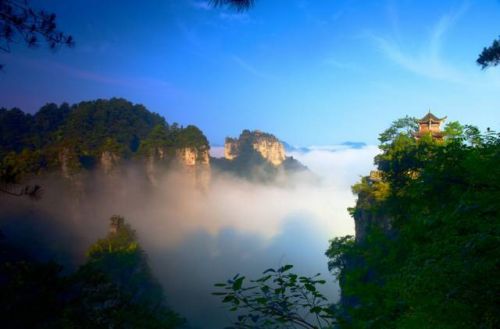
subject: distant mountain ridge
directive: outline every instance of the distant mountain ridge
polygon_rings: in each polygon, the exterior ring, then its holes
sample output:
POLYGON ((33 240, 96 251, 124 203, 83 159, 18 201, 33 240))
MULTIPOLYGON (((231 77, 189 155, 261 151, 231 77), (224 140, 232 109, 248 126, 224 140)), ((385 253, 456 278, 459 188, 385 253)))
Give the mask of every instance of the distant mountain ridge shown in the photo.
POLYGON ((244 129, 238 138, 227 137, 225 141, 223 158, 214 158, 213 161, 214 166, 222 171, 230 172, 240 176, 261 181, 269 181, 274 179, 280 174, 289 174, 294 172, 307 170, 306 167, 292 157, 287 157, 284 144, 277 138, 274 135, 257 130, 252 131, 244 129))
POLYGON ((3 182, 18 182, 41 174, 58 173, 63 177, 71 180, 82 173, 98 170, 107 175, 116 175, 124 163, 135 163, 140 165, 151 183, 157 184, 160 176, 168 167, 179 166, 192 173, 199 180, 208 181, 212 164, 219 170, 247 178, 253 177, 259 180, 273 180, 279 173, 306 169, 299 162, 285 155, 285 146, 273 135, 265 132, 244 130, 237 139, 227 138, 225 146, 225 159, 211 158, 209 154, 210 146, 206 137, 198 127, 191 125, 184 127, 174 123, 170 124, 161 116, 148 110, 144 106, 132 103, 124 99, 114 98, 107 100, 87 101, 72 105, 47 104, 34 114, 27 114, 18 109, 0 109, 0 176, 3 182))
POLYGON ((286 142, 282 141, 280 142, 284 145, 286 153, 297 152, 305 153, 317 150, 331 151, 334 152, 339 150, 350 149, 361 149, 367 146, 367 144, 363 142, 346 141, 340 144, 327 145, 315 146, 300 147, 296 147, 286 142))

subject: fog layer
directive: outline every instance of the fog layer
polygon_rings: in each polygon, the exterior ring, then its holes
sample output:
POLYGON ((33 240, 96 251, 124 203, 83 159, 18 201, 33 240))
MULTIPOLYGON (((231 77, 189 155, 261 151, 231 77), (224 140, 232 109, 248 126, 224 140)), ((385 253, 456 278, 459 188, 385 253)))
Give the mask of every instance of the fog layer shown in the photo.
POLYGON ((164 287, 170 305, 188 319, 192 325, 201 328, 221 328, 229 323, 230 318, 217 298, 209 294, 213 291, 213 283, 227 279, 237 273, 255 277, 267 268, 290 263, 295 265, 295 270, 307 276, 320 272, 331 282, 325 289, 325 294, 334 300, 338 296, 333 279, 328 273, 324 254, 330 238, 354 233, 354 224, 346 209, 355 203, 349 187, 362 175, 368 173, 372 166, 372 160, 377 151, 374 146, 358 149, 315 149, 309 152, 294 152, 290 154, 307 166, 319 178, 312 181, 300 174, 291 177, 289 184, 279 185, 253 183, 227 175, 213 172, 209 186, 203 189, 197 188, 191 174, 181 171, 168 171, 160 178, 158 186, 153 188, 144 180, 138 167, 125 168, 108 178, 98 173, 84 177, 86 192, 78 194, 70 191, 68 184, 51 178, 41 181, 46 193, 39 202, 2 198, 0 202, 2 209, 1 228, 9 238, 35 251, 42 257, 54 257, 71 269, 83 261, 85 249, 98 238, 106 235, 109 216, 116 214, 122 215, 137 231, 141 242, 148 255, 154 272, 164 287))

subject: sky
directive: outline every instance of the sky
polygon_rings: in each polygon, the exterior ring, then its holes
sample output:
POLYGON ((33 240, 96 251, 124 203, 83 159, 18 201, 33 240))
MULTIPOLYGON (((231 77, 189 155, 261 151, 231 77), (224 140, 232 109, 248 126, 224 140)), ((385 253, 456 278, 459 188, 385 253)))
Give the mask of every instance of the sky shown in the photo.
POLYGON ((11 53, 0 53, 0 62, 6 66, 0 74, 0 107, 18 107, 32 114, 47 102, 72 103, 100 98, 122 97, 163 115, 168 121, 196 125, 204 131, 212 145, 222 145, 226 136, 236 136, 244 129, 257 129, 272 133, 292 145, 300 146, 337 144, 346 141, 358 141, 375 145, 379 133, 388 127, 393 120, 407 115, 421 117, 430 110, 438 116, 447 116, 449 120, 500 130, 500 67, 481 70, 475 61, 481 50, 500 34, 500 0, 467 1, 379 0, 257 0, 255 6, 247 12, 238 12, 225 8, 211 8, 205 0, 120 1, 84 0, 34 0, 32 6, 56 13, 59 28, 75 37, 76 47, 52 52, 42 45, 36 49, 27 49, 22 44, 13 45, 11 53))

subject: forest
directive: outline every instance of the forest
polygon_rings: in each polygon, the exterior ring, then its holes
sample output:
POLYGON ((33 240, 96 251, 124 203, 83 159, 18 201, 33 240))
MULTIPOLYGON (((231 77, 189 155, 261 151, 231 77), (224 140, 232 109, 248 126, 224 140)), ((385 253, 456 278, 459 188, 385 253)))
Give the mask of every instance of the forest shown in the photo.
POLYGON ((60 1, 56 3, 24 0, 0 0, 0 327, 8 329, 136 329, 418 329, 500 329, 500 134, 498 128, 500 74, 499 10, 497 1, 336 1, 198 0, 147 2, 60 1), (439 118, 429 111, 421 120, 412 116, 430 105, 451 116, 439 118))
POLYGON ((102 153, 107 151, 122 159, 136 159, 143 158, 154 153, 155 148, 164 148, 172 156, 178 148, 192 147, 200 151, 207 150, 209 146, 206 138, 198 128, 192 125, 182 127, 175 123, 170 125, 159 115, 151 112, 141 105, 135 105, 124 99, 113 98, 109 100, 99 100, 79 103, 71 106, 65 103, 60 105, 48 104, 42 107, 33 115, 25 113, 19 109, 0 109, 0 155, 2 182, 15 183, 34 174, 53 171, 61 166, 60 154, 64 151, 68 154, 70 171, 77 172, 82 169, 94 169, 102 153))
MULTIPOLYGON (((251 280, 239 275, 214 287, 214 295, 236 313, 235 328, 276 328, 288 325, 307 328, 496 328, 500 324, 497 309, 500 282, 497 275, 500 257, 498 224, 500 135, 492 130, 481 133, 477 127, 451 122, 444 127, 442 140, 428 134, 416 140, 417 119, 406 117, 396 121, 380 135, 380 154, 374 158, 377 168, 351 188, 358 197, 355 207, 348 209, 356 224, 356 235, 333 238, 326 253, 331 274, 339 280, 342 294, 338 302, 326 299, 317 287, 326 283, 323 277, 309 277, 294 273, 292 265, 266 270, 262 277, 251 280)), ((8 236, 3 236, 1 257, 2 317, 10 327, 63 328, 135 328, 181 328, 189 325, 165 303, 162 289, 149 268, 147 256, 137 240, 136 234, 123 217, 112 216, 108 235, 89 246, 84 263, 72 274, 55 262, 38 260, 21 248, 10 245, 8 236), (25 318, 25 311, 34 315, 25 318)), ((189 145, 208 147, 206 140, 198 128, 170 126, 160 117, 122 100, 114 99, 109 101, 85 102, 72 107, 48 105, 32 116, 15 109, 0 111, 3 137, 2 181, 4 185, 27 182, 29 177, 49 174, 50 166, 45 157, 59 145, 57 141, 79 141, 77 158, 95 156, 114 140, 114 150, 124 157, 134 157, 158 145, 174 148, 189 145), (101 130, 116 109, 124 109, 119 120, 113 119, 113 129, 101 130), (84 129, 68 129, 76 116, 80 122, 88 122, 84 129)))

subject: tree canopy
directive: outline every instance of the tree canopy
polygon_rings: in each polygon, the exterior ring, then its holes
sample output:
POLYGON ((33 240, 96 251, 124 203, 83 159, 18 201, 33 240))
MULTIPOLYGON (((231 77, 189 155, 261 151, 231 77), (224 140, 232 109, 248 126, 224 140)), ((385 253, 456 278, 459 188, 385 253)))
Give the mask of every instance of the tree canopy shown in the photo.
POLYGON ((36 10, 30 5, 28 0, 0 0, 0 51, 10 52, 12 44, 21 42, 25 43, 28 47, 37 47, 42 39, 48 46, 52 50, 62 46, 67 46, 71 47, 75 44, 73 37, 58 30, 56 22, 56 15, 42 10, 36 10))
POLYGON ((65 104, 47 104, 33 115, 25 113, 18 109, 0 109, 0 181, 12 183, 18 182, 29 176, 52 170, 61 166, 61 156, 64 155, 67 165, 75 172, 85 169, 93 169, 103 152, 110 152, 119 158, 130 159, 148 154, 156 147, 162 147, 172 156, 176 149, 190 147, 200 151, 206 151, 209 147, 208 141, 200 129, 191 125, 184 128, 174 123, 169 125, 163 117, 148 110, 143 106, 120 98, 113 98, 108 100, 101 99, 93 101, 87 101, 72 105, 65 104))
POLYGON ((494 40, 491 45, 492 46, 486 47, 485 47, 478 57, 477 62, 482 68, 483 69, 490 67, 497 66, 500 62, 500 36, 499 39, 494 40))
POLYGON ((352 190, 358 195, 357 205, 351 211, 356 223, 356 241, 349 237, 333 239, 327 252, 330 267, 338 276, 342 290, 342 299, 338 316, 341 328, 497 328, 500 324, 500 318, 496 309, 500 287, 500 280, 496 274, 500 257, 500 228, 499 224, 500 172, 497 164, 500 159, 500 135, 492 131, 482 134, 474 126, 464 126, 452 121, 445 127, 445 140, 435 140, 430 137, 417 140, 403 132, 394 136, 391 141, 383 145, 381 155, 377 157, 378 171, 362 179, 352 190))

